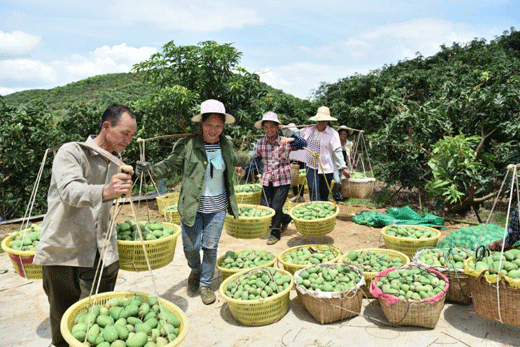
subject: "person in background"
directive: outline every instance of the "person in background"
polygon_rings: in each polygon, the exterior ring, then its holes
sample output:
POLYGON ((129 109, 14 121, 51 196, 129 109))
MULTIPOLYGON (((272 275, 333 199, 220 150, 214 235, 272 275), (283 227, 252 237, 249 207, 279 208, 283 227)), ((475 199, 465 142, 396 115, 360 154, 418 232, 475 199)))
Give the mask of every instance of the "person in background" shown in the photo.
MULTIPOLYGON (((307 155, 303 149, 298 151, 291 151, 289 157, 292 163, 298 165, 298 170, 305 169, 305 162, 307 155)), ((303 197, 304 191, 304 185, 296 184, 292 187, 293 194, 294 196, 290 199, 290 202, 305 202, 305 198, 303 197)), ((299 136, 299 130, 294 123, 290 123, 283 127, 281 131, 283 136, 288 137, 294 134, 299 136)))
MULTIPOLYGON (((353 131, 343 125, 337 129, 340 140, 343 157, 346 164, 350 172, 351 171, 353 162, 351 156, 353 144, 352 142, 348 140, 349 135, 351 135, 353 131)), ((334 172, 334 179, 335 183, 333 187, 333 196, 336 201, 342 201, 344 198, 342 193, 341 184, 341 170, 337 169, 334 172)))
MULTIPOLYGON (((518 204, 511 213, 511 217, 508 229, 508 233, 506 236, 504 244, 504 251, 511 249, 516 242, 520 240, 520 228, 519 213, 518 204)), ((494 251, 501 251, 502 249, 503 240, 499 239, 489 244, 489 250, 494 251)))
POLYGON ((257 150, 256 154, 263 159, 265 169, 261 179, 263 191, 261 197, 261 205, 270 207, 275 210, 275 215, 272 219, 271 226, 271 234, 267 242, 268 246, 277 243, 291 221, 291 217, 283 212, 283 208, 289 191, 291 180, 289 153, 292 151, 301 149, 307 146, 306 140, 294 134, 287 138, 279 135, 278 130, 282 125, 278 118, 277 114, 269 111, 263 114, 262 119, 254 123, 255 128, 264 130, 265 136, 257 142, 257 150))
POLYGON ((74 142, 63 144, 53 160, 51 182, 48 193, 48 209, 42 224, 41 238, 32 263, 42 265, 43 288, 49 300, 52 338, 52 345, 59 347, 68 346, 60 331, 61 318, 67 309, 81 299, 88 297, 93 285, 96 289, 99 281, 99 292, 114 291, 119 268, 117 244, 115 230, 108 230, 110 222, 110 211, 114 200, 124 194, 130 193, 132 186, 132 173, 118 173, 119 167, 99 153, 104 150, 118 157, 132 140, 137 128, 135 117, 129 107, 113 104, 104 111, 101 120, 101 130, 97 136, 88 138, 85 143, 92 148, 84 147, 74 142), (101 275, 94 276, 99 263, 104 265, 101 275), (104 246, 108 247, 105 258, 101 259, 100 255, 104 246), (105 236, 107 231, 110 235, 106 243, 105 236))
POLYGON ((342 172, 345 177, 349 178, 350 174, 344 161, 340 139, 337 131, 330 127, 329 122, 338 120, 330 115, 329 107, 323 106, 319 107, 315 116, 310 118, 311 121, 315 121, 316 125, 305 128, 301 130, 300 135, 307 141, 309 151, 306 162, 307 168, 307 179, 311 201, 328 201, 329 195, 329 188, 327 183, 330 185, 334 175, 335 167, 342 172))
POLYGON ((234 167, 246 166, 251 156, 234 152, 232 141, 222 134, 225 126, 235 122, 235 117, 226 113, 225 106, 219 101, 211 99, 201 103, 201 112, 190 119, 200 124, 199 134, 177 141, 170 155, 162 161, 152 166, 145 162, 136 162, 136 171, 138 175, 148 173, 155 179, 171 176, 175 172, 180 172, 182 176, 182 185, 179 198, 178 209, 181 223, 184 254, 191 270, 187 283, 188 292, 195 293, 200 288, 200 295, 203 303, 209 305, 217 299, 210 287, 213 279, 217 257, 218 243, 220 239, 227 211, 236 218, 240 217, 235 195, 233 181, 234 167), (203 255, 201 260, 201 249, 203 255))

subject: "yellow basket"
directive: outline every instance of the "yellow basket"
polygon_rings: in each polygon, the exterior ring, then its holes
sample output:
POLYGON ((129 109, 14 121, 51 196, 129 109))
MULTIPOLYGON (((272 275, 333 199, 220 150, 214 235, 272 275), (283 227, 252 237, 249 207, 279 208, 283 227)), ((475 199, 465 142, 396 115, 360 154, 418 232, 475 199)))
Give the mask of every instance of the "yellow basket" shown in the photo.
POLYGON ((389 225, 384 227, 383 227, 381 232, 384 238, 385 242, 386 248, 402 252, 410 258, 413 258, 416 252, 419 248, 426 247, 432 247, 436 246, 441 235, 439 231, 433 228, 424 226, 416 225, 389 225), (393 226, 402 227, 411 227, 423 229, 427 229, 431 231, 435 232, 435 236, 427 238, 421 239, 414 239, 410 238, 396 237, 386 234, 386 230, 390 227, 395 227, 393 226))
POLYGON ((288 275, 291 277, 289 286, 280 293, 269 297, 256 300, 239 300, 231 298, 225 294, 228 283, 236 279, 241 275, 248 272, 248 270, 244 270, 229 277, 221 283, 219 290, 220 294, 228 303, 231 312, 235 319, 244 325, 251 326, 261 326, 271 324, 276 322, 283 318, 288 311, 290 299, 290 292, 294 284, 294 280, 290 273, 281 269, 275 268, 275 270, 283 275, 288 275))
POLYGON ((325 249, 327 247, 331 249, 337 256, 333 259, 326 262, 331 263, 336 263, 342 255, 342 253, 340 249, 334 246, 330 245, 310 244, 305 245, 301 245, 292 247, 285 250, 277 256, 278 262, 281 263, 284 269, 292 274, 299 270, 315 264, 293 264, 289 263, 284 260, 286 255, 293 252, 296 252, 298 248, 303 247, 310 247, 315 248, 319 250, 325 249))
POLYGON ((339 208, 332 202, 318 201, 320 202, 308 202, 300 204, 292 208, 289 213, 294 223, 296 228, 301 235, 307 236, 316 237, 325 235, 333 231, 336 223, 336 218, 339 212, 339 208), (335 213, 329 217, 313 220, 308 220, 296 218, 293 214, 294 210, 300 206, 305 205, 312 204, 314 203, 323 203, 333 205, 335 208, 335 213))
MULTIPOLYGON (((410 264, 410 258, 405 254, 401 252, 395 250, 376 248, 368 248, 366 249, 360 249, 355 252, 366 252, 370 251, 376 253, 382 254, 386 254, 392 256, 401 258, 403 262, 403 266, 410 264)), ((365 285, 362 286, 362 290, 368 298, 372 298, 372 295, 370 294, 368 286, 369 286, 372 279, 376 276, 378 272, 371 272, 361 269, 365 279, 365 285)), ((350 264, 356 266, 356 264, 351 264, 350 260, 347 256, 348 251, 347 253, 343 255, 338 259, 337 263, 343 263, 350 264)))
MULTIPOLYGON (((175 233, 167 237, 155 240, 147 240, 143 241, 150 264, 151 269, 157 269, 168 265, 173 259, 175 251, 177 238, 181 233, 181 227, 175 224, 164 222, 161 223, 176 231, 175 233)), ((128 241, 119 240, 117 241, 119 256, 119 261, 120 269, 123 270, 136 272, 147 271, 148 267, 144 253, 143 247, 141 241, 128 241)))
POLYGON ((262 249, 261 251, 269 252, 272 256, 273 254, 273 259, 267 263, 266 263, 262 265, 245 269, 228 269, 220 266, 225 257, 225 255, 220 256, 217 260, 217 266, 216 266, 219 271, 221 275, 223 280, 227 279, 228 277, 241 271, 255 269, 255 268, 264 267, 273 267, 277 259, 275 254, 273 252, 266 250, 262 249))
MULTIPOLYGON (((83 347, 86 346, 71 335, 71 330, 74 325, 74 320, 77 315, 81 313, 86 313, 91 305, 88 304, 94 304, 92 297, 87 297, 77 302, 68 308, 61 319, 60 327, 61 333, 66 342, 70 344, 73 347, 83 347)), ((171 347, 178 346, 185 338, 187 334, 189 326, 186 314, 176 305, 164 299, 159 297, 160 304, 166 309, 175 315, 180 321, 178 336, 172 341, 168 343, 165 347, 171 347)), ((97 300, 96 304, 103 304, 114 298, 130 298, 135 295, 139 295, 145 302, 152 295, 139 292, 105 292, 97 295, 96 300, 97 300)))
POLYGON ((178 210, 168 210, 167 207, 169 206, 167 206, 164 211, 164 217, 165 221, 171 223, 175 224, 180 225, 180 216, 178 210))
POLYGON ((9 247, 10 244, 13 240, 8 236, 2 241, 1 246, 2 250, 8 253, 10 259, 17 274, 23 278, 32 279, 42 279, 42 266, 40 265, 33 264, 33 259, 35 255, 35 251, 25 251, 15 250, 9 247))
POLYGON ((260 205, 261 203, 261 197, 262 191, 256 191, 258 192, 240 193, 235 193, 237 203, 239 204, 243 204, 260 205))
POLYGON ((164 215, 165 211, 165 207, 169 206, 170 205, 178 203, 180 193, 176 192, 172 192, 156 197, 157 206, 160 213, 160 214, 164 215))
POLYGON ((238 207, 252 207, 256 209, 267 210, 271 211, 271 214, 261 217, 240 217, 236 219, 231 215, 227 214, 224 223, 227 234, 233 237, 241 239, 251 239, 260 238, 264 236, 268 233, 272 218, 275 214, 274 209, 265 206, 248 204, 239 204, 238 207))

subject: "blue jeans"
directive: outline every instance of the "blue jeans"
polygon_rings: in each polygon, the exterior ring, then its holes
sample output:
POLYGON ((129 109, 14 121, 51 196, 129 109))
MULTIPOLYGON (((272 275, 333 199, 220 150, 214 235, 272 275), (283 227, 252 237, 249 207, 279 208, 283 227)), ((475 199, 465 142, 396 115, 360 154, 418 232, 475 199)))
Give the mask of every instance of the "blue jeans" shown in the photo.
POLYGON ((328 201, 329 191, 326 181, 327 180, 330 186, 334 175, 333 173, 327 174, 318 174, 317 170, 311 168, 307 168, 307 174, 306 174, 309 190, 310 201, 328 201))
POLYGON ((203 213, 197 212, 194 225, 190 227, 181 222, 183 246, 185 256, 192 271, 200 273, 200 282, 201 286, 210 286, 212 282, 216 264, 218 243, 221 235, 226 214, 226 210, 222 210, 214 213, 203 213), (201 247, 203 252, 202 264, 200 255, 201 247))

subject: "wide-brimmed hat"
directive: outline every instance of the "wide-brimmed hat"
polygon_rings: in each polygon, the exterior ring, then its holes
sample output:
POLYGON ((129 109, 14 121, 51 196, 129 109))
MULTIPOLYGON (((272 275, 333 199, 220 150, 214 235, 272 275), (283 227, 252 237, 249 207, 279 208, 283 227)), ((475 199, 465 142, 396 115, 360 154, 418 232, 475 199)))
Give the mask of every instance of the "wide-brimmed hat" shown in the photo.
POLYGON ((322 107, 319 107, 315 116, 309 118, 310 121, 317 121, 315 122, 322 121, 337 121, 337 119, 333 117, 330 116, 330 112, 329 108, 325 106, 320 106, 322 107))
POLYGON ((353 130, 344 125, 342 125, 338 127, 337 130, 338 134, 341 130, 346 130, 348 134, 348 135, 352 135, 353 131, 353 130))
POLYGON ((223 103, 217 100, 210 99, 201 103, 201 108, 200 113, 192 117, 191 120, 194 122, 198 122, 200 123, 202 119, 202 115, 208 113, 214 113, 221 114, 225 115, 225 124, 232 124, 235 122, 235 118, 231 115, 226 112, 225 107, 223 103))
POLYGON ((283 124, 278 120, 278 118, 277 114, 271 111, 267 111, 269 112, 264 113, 261 120, 258 121, 254 123, 255 128, 260 129, 262 129, 262 125, 264 121, 269 121, 277 123, 279 125, 283 124))

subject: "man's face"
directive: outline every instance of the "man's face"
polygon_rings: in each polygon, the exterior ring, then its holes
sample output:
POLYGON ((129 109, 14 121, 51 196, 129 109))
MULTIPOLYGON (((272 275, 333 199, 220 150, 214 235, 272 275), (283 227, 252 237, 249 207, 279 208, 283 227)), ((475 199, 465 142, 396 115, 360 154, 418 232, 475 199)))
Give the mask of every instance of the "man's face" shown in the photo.
POLYGON ((278 124, 274 122, 268 121, 264 121, 262 124, 262 128, 265 134, 268 138, 273 138, 277 136, 278 124))
POLYGON ((110 152, 122 153, 128 144, 132 141, 133 137, 136 132, 137 128, 136 120, 129 115, 129 114, 125 112, 121 116, 118 122, 113 126, 107 121, 104 125, 106 128, 106 139, 110 148, 110 152))
POLYGON ((328 125, 328 121, 318 121, 317 123, 317 127, 318 131, 322 132, 323 131, 325 130, 328 125))

